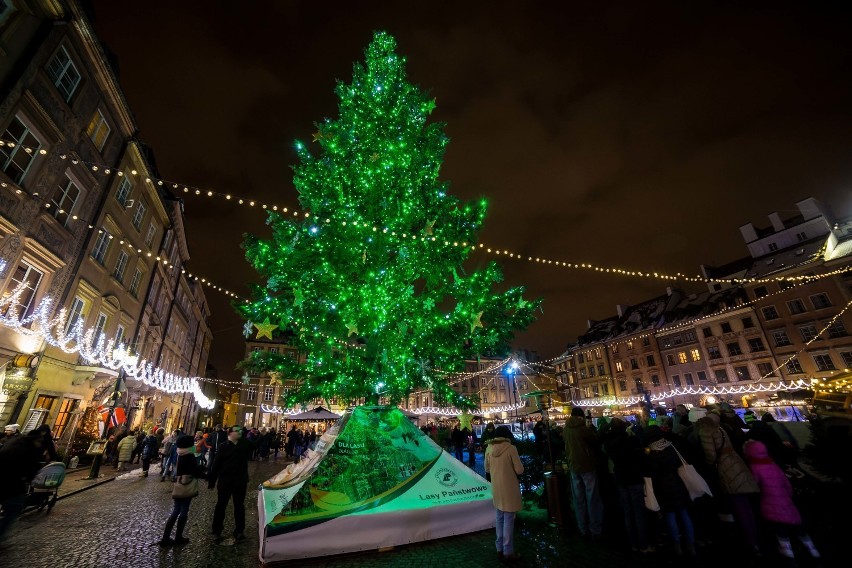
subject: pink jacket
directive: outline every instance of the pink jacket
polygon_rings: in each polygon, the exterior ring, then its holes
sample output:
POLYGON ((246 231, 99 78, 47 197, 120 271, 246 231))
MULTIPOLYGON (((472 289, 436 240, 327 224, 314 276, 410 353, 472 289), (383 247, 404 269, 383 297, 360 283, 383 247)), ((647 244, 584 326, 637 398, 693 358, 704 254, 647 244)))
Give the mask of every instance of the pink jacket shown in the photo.
POLYGON ((768 521, 791 525, 800 525, 802 521, 800 514, 792 500, 792 485, 780 467, 769 458, 766 446, 761 442, 753 440, 745 444, 743 451, 749 463, 751 471, 761 490, 760 505, 761 516, 768 521))

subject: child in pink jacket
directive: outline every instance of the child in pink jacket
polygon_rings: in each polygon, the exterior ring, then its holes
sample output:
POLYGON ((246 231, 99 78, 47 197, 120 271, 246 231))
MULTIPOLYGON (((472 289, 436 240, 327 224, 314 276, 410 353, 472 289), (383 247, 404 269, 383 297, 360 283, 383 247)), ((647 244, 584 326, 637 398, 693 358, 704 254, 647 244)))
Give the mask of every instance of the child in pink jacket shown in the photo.
POLYGON ((761 441, 751 440, 744 445, 743 452, 748 461, 752 473, 760 488, 760 516, 772 525, 779 545, 779 553, 788 558, 794 558, 790 538, 796 535, 814 559, 821 557, 810 537, 803 529, 801 516, 792 500, 792 487, 789 480, 782 470, 769 456, 766 446, 761 441))

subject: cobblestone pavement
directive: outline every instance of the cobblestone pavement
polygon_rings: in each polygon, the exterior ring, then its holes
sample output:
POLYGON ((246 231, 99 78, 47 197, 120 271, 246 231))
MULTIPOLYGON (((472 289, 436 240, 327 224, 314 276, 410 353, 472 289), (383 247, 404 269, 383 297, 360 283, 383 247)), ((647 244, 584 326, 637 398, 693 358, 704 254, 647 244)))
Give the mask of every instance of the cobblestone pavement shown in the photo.
MULTIPOLYGON (((120 567, 229 568, 258 566, 257 485, 282 468, 279 463, 255 462, 250 463, 251 480, 246 502, 247 540, 232 546, 217 546, 211 541, 210 526, 216 493, 205 488, 192 504, 186 534, 192 540, 186 546, 163 549, 156 545, 171 507, 171 483, 161 483, 154 471, 149 478, 140 478, 138 471, 120 476, 115 480, 59 501, 50 514, 32 512, 21 517, 4 543, 0 543, 0 567, 35 567, 115 568, 120 567)), ((616 540, 598 543, 585 541, 569 528, 562 530, 548 526, 545 513, 538 508, 520 513, 516 525, 516 546, 523 558, 514 566, 559 567, 658 566, 711 565, 718 568, 719 562, 732 561, 740 568, 751 563, 726 551, 703 550, 699 562, 680 559, 664 552, 639 558, 630 556, 616 540)), ((287 565, 312 568, 375 567, 433 567, 440 568, 500 566, 495 554, 493 530, 400 547, 387 552, 375 552, 309 561, 296 561, 287 565)), ((232 530, 232 514, 229 508, 224 534, 232 530)), ((783 566, 773 557, 764 557, 773 565, 783 566)), ((475 469, 482 471, 480 456, 475 469)), ((825 561, 824 566, 836 565, 825 561)))

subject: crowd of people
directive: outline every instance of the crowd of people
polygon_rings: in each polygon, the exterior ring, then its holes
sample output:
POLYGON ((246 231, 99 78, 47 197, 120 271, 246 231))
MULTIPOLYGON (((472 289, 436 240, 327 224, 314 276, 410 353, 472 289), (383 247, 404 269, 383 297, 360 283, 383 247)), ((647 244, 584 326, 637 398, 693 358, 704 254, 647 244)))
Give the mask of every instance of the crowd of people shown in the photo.
POLYGON ((579 408, 574 408, 563 430, 565 463, 569 471, 571 496, 578 530, 585 537, 595 541, 603 537, 605 515, 619 515, 632 550, 639 554, 651 553, 659 546, 677 555, 694 556, 700 554, 700 545, 716 542, 734 543, 746 555, 759 555, 766 546, 758 535, 770 533, 779 554, 794 559, 793 539, 797 539, 804 553, 819 559, 819 552, 804 528, 793 498, 793 487, 789 479, 798 451, 794 436, 768 413, 759 418, 752 413, 741 419, 728 404, 707 406, 692 414, 681 404, 671 417, 662 413, 654 418, 632 420, 616 417, 594 421, 579 408), (695 483, 706 488, 693 493, 695 483))

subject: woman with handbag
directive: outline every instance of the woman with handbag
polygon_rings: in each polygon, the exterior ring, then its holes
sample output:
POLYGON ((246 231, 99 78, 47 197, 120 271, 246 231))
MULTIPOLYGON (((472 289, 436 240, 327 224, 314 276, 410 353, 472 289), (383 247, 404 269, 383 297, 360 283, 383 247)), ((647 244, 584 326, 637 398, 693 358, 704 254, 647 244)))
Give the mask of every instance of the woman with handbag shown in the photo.
POLYGON ((645 430, 644 439, 647 445, 647 473, 653 483, 653 491, 658 503, 676 554, 681 555, 685 551, 688 556, 696 556, 694 530, 691 517, 687 508, 691 502, 690 495, 678 471, 682 462, 672 444, 664 438, 663 432, 658 426, 651 426, 645 430))
POLYGON ((496 511, 496 545, 498 560, 511 562, 519 559, 520 555, 514 551, 513 535, 515 514, 522 509, 522 501, 518 477, 524 470, 516 447, 512 444, 514 438, 509 428, 502 425, 496 428, 494 437, 489 440, 485 454, 485 471, 491 474, 492 492, 493 501, 496 511))
POLYGON ((163 537, 159 542, 160 546, 182 545, 188 543, 189 539, 182 534, 187 521, 189 509, 192 499, 199 494, 198 473, 198 465, 194 451, 195 442, 192 436, 184 435, 176 440, 177 454, 176 480, 173 486, 172 496, 174 501, 174 506, 165 526, 163 537), (175 538, 171 539, 171 532, 177 520, 177 526, 175 538))

